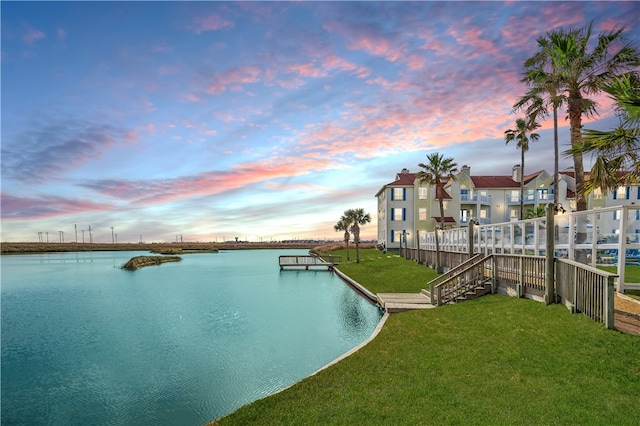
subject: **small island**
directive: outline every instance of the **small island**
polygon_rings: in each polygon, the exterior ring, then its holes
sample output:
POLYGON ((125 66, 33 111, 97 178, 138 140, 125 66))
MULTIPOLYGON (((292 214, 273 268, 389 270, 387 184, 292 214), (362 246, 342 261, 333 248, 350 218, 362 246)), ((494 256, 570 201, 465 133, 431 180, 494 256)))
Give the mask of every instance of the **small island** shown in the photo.
POLYGON ((131 258, 128 262, 123 265, 122 269, 135 270, 147 266, 155 265, 159 265, 163 263, 172 262, 177 262, 183 259, 179 256, 138 256, 131 258))

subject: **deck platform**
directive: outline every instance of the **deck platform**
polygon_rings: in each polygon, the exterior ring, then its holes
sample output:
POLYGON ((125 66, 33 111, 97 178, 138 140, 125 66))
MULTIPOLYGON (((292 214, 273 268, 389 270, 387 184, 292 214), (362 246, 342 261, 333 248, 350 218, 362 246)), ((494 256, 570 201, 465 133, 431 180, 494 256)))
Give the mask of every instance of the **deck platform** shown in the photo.
POLYGON ((392 313, 418 309, 426 309, 435 308, 435 306, 431 304, 430 298, 424 294, 420 293, 377 293, 378 304, 383 308, 385 312, 392 313))
POLYGON ((323 269, 332 270, 333 268, 338 262, 332 259, 328 262, 317 256, 305 255, 284 255, 279 257, 279 263, 280 269, 288 268, 309 270, 312 269, 323 269))

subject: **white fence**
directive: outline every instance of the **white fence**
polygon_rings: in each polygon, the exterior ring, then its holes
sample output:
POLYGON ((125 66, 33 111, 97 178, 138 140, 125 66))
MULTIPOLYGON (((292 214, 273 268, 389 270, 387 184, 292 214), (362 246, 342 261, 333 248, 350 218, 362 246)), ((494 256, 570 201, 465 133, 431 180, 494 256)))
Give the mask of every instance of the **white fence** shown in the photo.
MULTIPOLYGON (((617 290, 622 293, 625 289, 640 289, 640 283, 630 282, 625 278, 625 265, 640 265, 640 206, 631 205, 590 210, 581 212, 563 213, 553 216, 553 249, 556 257, 575 261, 592 266, 609 265, 616 266, 618 275, 617 290)), ((474 252, 486 254, 515 254, 545 256, 547 248, 547 218, 533 219, 486 225, 475 225, 473 235, 474 252)), ((440 251, 468 253, 469 227, 438 231, 440 251)), ((435 250, 435 232, 421 234, 419 249, 435 250)))

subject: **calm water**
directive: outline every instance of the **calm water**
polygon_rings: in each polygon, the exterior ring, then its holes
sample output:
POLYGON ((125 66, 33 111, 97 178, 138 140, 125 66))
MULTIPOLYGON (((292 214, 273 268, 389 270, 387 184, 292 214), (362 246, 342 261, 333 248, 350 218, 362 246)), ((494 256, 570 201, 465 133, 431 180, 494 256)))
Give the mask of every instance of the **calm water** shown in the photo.
POLYGON ((198 425, 210 421, 302 379, 369 337, 382 317, 378 309, 364 300, 334 275, 325 271, 279 271, 278 254, 306 254, 306 251, 256 250, 185 255, 182 262, 149 267, 132 272, 117 268, 138 252, 105 252, 2 256, 1 320, 1 408, 2 424, 103 425, 198 425))

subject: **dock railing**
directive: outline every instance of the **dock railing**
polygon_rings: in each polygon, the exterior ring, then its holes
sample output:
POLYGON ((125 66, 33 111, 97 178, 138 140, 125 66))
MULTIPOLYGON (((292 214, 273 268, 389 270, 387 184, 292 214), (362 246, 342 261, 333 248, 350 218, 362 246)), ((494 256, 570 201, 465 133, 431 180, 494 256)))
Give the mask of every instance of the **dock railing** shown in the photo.
POLYGON ((279 255, 279 265, 281 269, 286 267, 299 268, 303 268, 307 270, 311 267, 323 267, 328 269, 332 269, 337 264, 341 263, 341 256, 325 256, 326 259, 315 255, 279 255))

